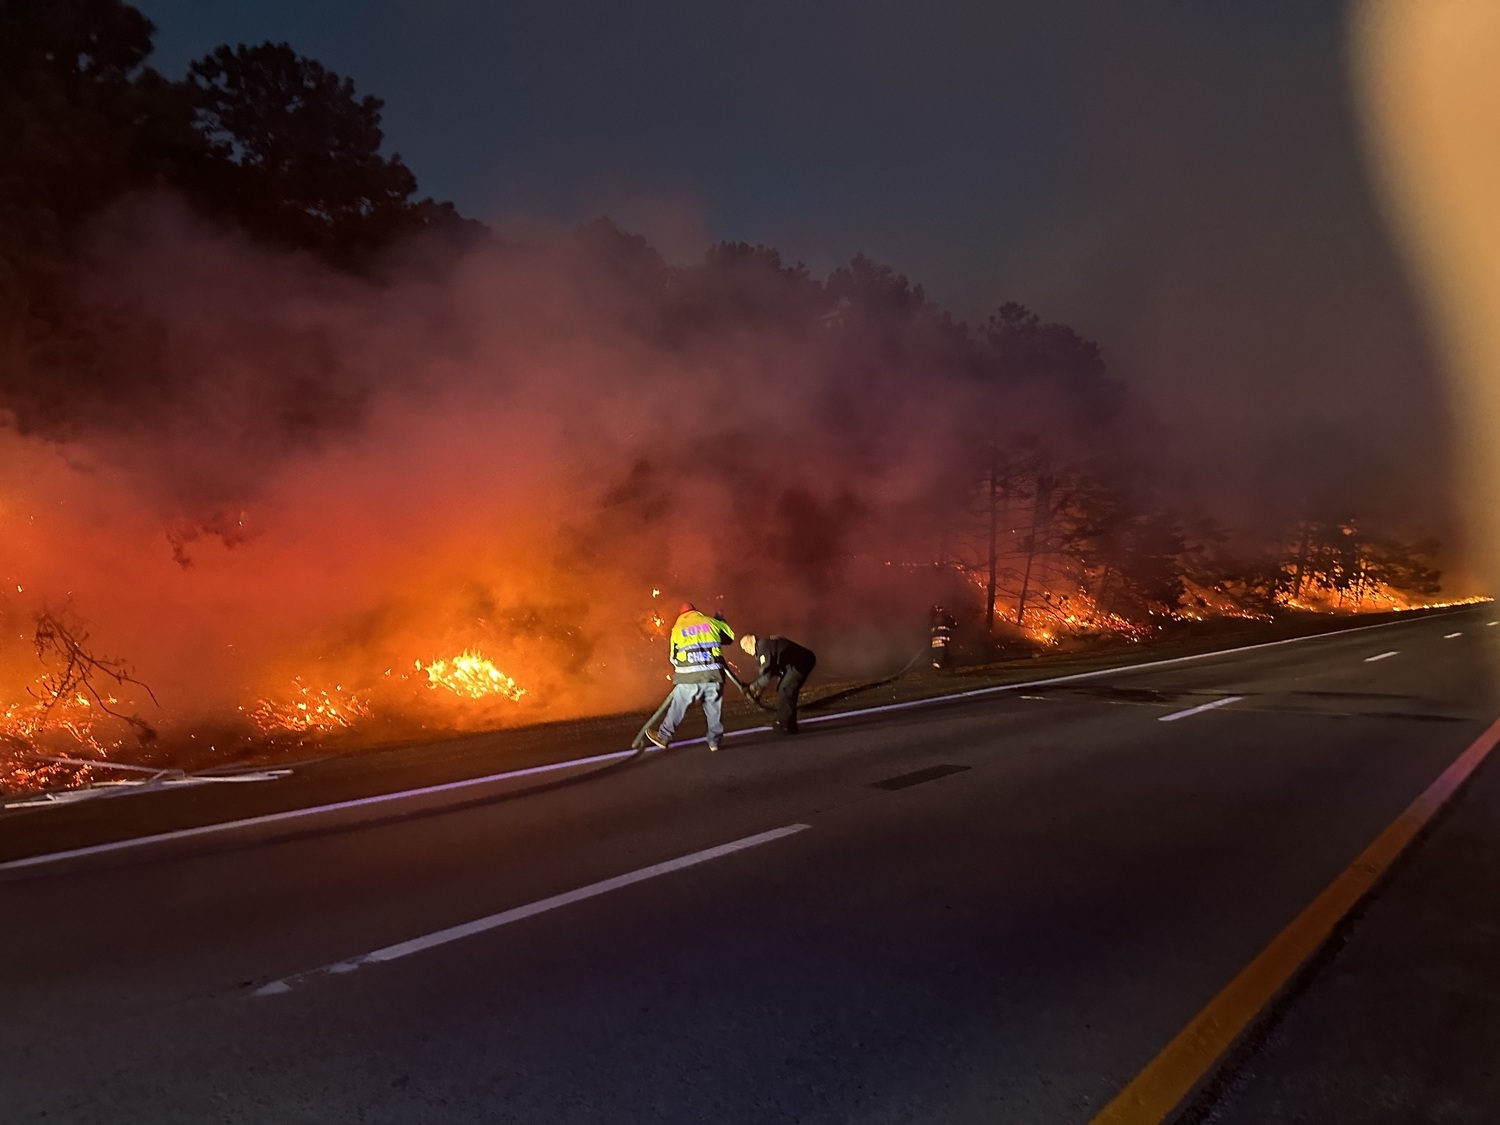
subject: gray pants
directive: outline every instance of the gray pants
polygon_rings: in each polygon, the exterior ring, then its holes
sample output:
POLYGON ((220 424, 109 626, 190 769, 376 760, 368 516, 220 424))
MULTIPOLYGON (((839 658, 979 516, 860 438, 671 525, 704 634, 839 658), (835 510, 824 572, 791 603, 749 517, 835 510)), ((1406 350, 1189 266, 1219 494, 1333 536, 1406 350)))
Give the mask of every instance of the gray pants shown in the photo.
POLYGON ((723 737, 722 717, 722 683, 704 683, 682 683, 674 684, 665 716, 659 725, 657 733, 664 740, 670 742, 675 731, 692 703, 701 701, 707 722, 707 740, 709 745, 717 748, 723 737))

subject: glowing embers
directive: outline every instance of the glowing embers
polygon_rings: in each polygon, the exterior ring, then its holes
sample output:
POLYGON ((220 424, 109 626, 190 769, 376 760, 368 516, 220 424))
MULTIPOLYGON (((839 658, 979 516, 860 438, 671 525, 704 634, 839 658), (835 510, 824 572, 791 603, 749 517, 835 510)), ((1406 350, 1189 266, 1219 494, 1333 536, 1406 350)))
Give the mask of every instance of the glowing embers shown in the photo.
POLYGON ((248 716, 262 732, 330 733, 348 729, 371 715, 370 708, 358 692, 343 692, 341 685, 332 690, 310 688, 297 677, 293 682, 297 694, 286 700, 261 699, 248 716))
MULTIPOLYGON (((49 699, 47 677, 42 677, 27 687, 28 702, 8 704, 0 713, 0 795, 46 789, 61 790, 83 786, 95 781, 93 769, 87 762, 78 760, 49 760, 38 755, 38 747, 103 758, 121 743, 98 729, 100 723, 110 717, 81 693, 49 699)), ((106 697, 110 703, 117 702, 113 697, 106 697)))
MULTIPOLYGON (((61 732, 81 745, 102 753, 109 747, 97 738, 94 731, 96 723, 107 716, 82 692, 53 695, 47 677, 42 677, 26 689, 31 697, 27 702, 6 706, 0 714, 0 734, 31 744, 48 732, 61 732)), ((106 697, 108 703, 119 702, 113 696, 106 697)))
MULTIPOLYGON (((291 696, 264 698, 245 714, 262 733, 335 734, 352 729, 372 718, 377 711, 387 720, 404 710, 399 687, 394 695, 378 685, 368 690, 350 690, 339 684, 330 687, 313 687, 299 677, 292 679, 295 690, 291 696)), ((387 680, 393 684, 400 681, 418 682, 425 673, 425 686, 433 691, 441 690, 464 700, 520 700, 527 691, 476 649, 467 649, 458 655, 424 664, 420 659, 413 662, 414 672, 387 680)))
POLYGON ((61 790, 79 788, 95 781, 93 767, 72 762, 53 762, 37 760, 27 753, 13 755, 0 748, 0 796, 44 790, 61 790))
POLYGON ((1482 595, 1448 600, 1435 600, 1418 595, 1409 594, 1385 583, 1371 583, 1351 592, 1308 586, 1299 597, 1287 592, 1278 596, 1278 604, 1287 609, 1321 613, 1359 613, 1402 612, 1463 606, 1493 600, 1482 595))
MULTIPOLYGON (((50 611, 38 614, 31 644, 43 671, 24 686, 27 702, 7 702, 0 713, 0 737, 35 748, 41 741, 61 742, 65 748, 83 747, 102 756, 120 745, 125 732, 132 731, 139 743, 154 741, 156 730, 121 702, 112 689, 141 693, 156 703, 150 688, 135 678, 124 663, 96 655, 88 645, 89 636, 78 624, 50 611)), ((14 674, 6 661, 5 679, 14 674)))
MULTIPOLYGON (((1131 620, 1118 613, 1103 610, 1089 593, 1079 585, 1070 593, 1059 593, 1047 588, 1034 589, 1026 604, 1020 629, 1031 640, 1042 644, 1059 645, 1066 638, 1113 634, 1137 643, 1150 635, 1151 625, 1131 620)), ((987 587, 987 576, 981 572, 967 571, 967 577, 983 594, 987 587)), ((997 617, 1013 625, 1015 610, 997 605, 997 617)))
POLYGON ((27 701, 9 703, 0 708, 0 794, 46 789, 63 790, 90 784, 96 780, 89 758, 105 759, 128 744, 128 725, 109 708, 121 702, 115 695, 105 693, 96 700, 79 690, 57 693, 58 681, 54 674, 40 676, 25 688, 27 701))
POLYGON ((502 698, 517 702, 527 693, 514 679, 506 675, 478 650, 467 649, 457 656, 423 665, 420 660, 415 662, 416 668, 426 673, 429 687, 433 689, 444 689, 458 696, 469 699, 502 698))
POLYGON ((657 604, 657 599, 662 597, 662 589, 653 587, 651 591, 652 606, 642 614, 638 621, 643 636, 650 641, 663 640, 669 636, 671 624, 665 616, 665 606, 657 604))
POLYGON ((1058 594, 1050 590, 1043 590, 1027 605, 1023 628, 1032 639, 1047 644, 1058 645, 1064 637, 1098 634, 1113 634, 1137 643, 1150 635, 1150 627, 1113 612, 1103 610, 1091 595, 1081 588, 1070 594, 1058 594))

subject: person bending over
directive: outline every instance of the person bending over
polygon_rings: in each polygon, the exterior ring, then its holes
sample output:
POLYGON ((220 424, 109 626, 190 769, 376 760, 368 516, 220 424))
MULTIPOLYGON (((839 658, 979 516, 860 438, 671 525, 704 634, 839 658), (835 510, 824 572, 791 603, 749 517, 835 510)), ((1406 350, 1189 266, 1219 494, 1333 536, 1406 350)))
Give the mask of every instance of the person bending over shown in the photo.
POLYGON ((739 639, 742 649, 757 660, 759 676, 749 687, 749 693, 758 699, 772 678, 778 678, 776 730, 781 734, 792 735, 798 732, 797 714, 800 689, 816 665, 816 656, 812 651, 784 637, 776 636, 762 637, 746 634, 739 639))

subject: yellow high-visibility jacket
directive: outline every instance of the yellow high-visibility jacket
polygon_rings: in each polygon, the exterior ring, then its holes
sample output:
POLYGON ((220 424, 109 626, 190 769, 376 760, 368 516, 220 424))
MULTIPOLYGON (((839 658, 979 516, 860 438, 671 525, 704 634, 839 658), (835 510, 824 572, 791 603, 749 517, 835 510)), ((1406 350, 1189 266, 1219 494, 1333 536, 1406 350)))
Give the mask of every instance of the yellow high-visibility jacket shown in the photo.
POLYGON ((723 645, 736 639, 733 630, 723 621, 695 610, 679 615, 670 633, 670 656, 674 671, 673 683, 722 683, 724 666, 723 645))

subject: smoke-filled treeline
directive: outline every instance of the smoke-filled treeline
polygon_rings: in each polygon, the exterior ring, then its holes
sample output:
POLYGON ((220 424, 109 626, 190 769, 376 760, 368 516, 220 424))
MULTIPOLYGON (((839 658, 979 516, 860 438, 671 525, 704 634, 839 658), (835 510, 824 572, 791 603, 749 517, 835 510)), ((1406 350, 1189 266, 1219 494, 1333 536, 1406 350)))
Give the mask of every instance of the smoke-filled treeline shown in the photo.
POLYGON ((682 268, 604 219, 520 246, 424 197, 400 158, 381 154, 380 102, 283 44, 219 49, 173 81, 150 70, 151 25, 120 0, 2 0, 0 30, 0 401, 11 420, 1 437, 5 533, 0 674, 11 732, 30 737, 62 716, 90 738, 89 705, 226 743, 237 729, 331 729, 378 718, 453 727, 638 705, 661 685, 660 616, 688 596, 746 626, 811 639, 837 668, 879 667, 918 640, 929 603, 941 599, 998 645, 1099 631, 1137 638, 1169 621, 1218 613, 1264 614, 1291 603, 1352 609, 1438 589, 1423 553, 1344 512, 1290 512, 1271 537, 1218 523, 1174 486, 1169 442, 1090 342, 1011 303, 980 324, 958 322, 897 272, 862 257, 822 279, 765 247, 724 243, 682 268), (113 694, 47 695, 61 651, 103 660, 113 694), (506 672, 507 691, 433 692, 458 652, 480 653, 506 672))

